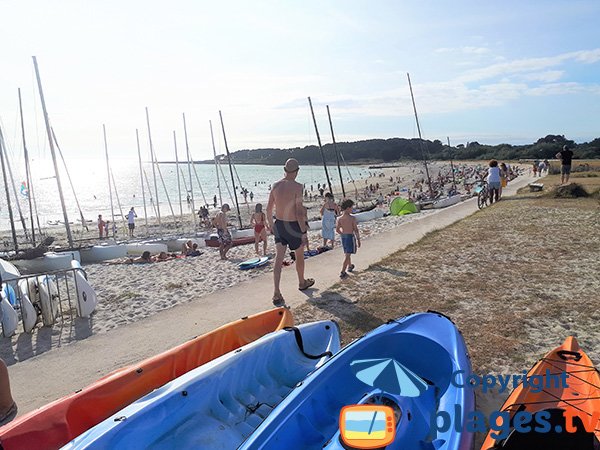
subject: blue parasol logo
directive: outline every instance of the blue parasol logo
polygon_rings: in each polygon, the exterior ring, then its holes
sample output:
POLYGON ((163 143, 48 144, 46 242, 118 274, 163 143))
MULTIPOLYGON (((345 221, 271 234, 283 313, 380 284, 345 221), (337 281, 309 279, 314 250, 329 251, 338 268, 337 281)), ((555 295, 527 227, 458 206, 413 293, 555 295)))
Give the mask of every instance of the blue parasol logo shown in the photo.
POLYGON ((391 358, 386 358, 382 359, 375 359, 357 360, 350 363, 351 369, 356 377, 365 384, 392 394, 408 397, 417 397, 427 390, 428 386, 425 381, 409 369, 397 361, 391 358))

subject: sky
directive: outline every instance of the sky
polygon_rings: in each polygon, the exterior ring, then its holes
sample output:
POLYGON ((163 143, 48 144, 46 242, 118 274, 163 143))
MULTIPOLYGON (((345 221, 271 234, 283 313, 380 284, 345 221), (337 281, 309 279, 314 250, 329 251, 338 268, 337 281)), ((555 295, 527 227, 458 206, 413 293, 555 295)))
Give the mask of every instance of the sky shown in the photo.
POLYGON ((211 120, 218 154, 225 151, 219 111, 223 117, 229 150, 272 147, 302 147, 317 143, 307 98, 311 96, 323 145, 332 141, 326 108, 329 104, 336 141, 418 136, 407 78, 410 73, 423 138, 453 143, 528 144, 547 134, 562 134, 580 143, 600 136, 600 2, 596 0, 443 1, 421 0, 317 0, 173 1, 0 1, 0 120, 10 154, 19 154, 22 148, 17 89, 22 90, 27 146, 34 157, 48 157, 48 146, 31 56, 37 57, 50 120, 66 158, 101 158, 105 151, 102 126, 106 126, 108 151, 112 158, 137 158, 136 133, 139 129, 142 157, 147 159, 149 142, 145 111, 148 107, 153 146, 159 160, 175 160, 174 130, 180 159, 186 157, 182 113, 186 116, 189 149, 194 160, 212 158, 211 120))

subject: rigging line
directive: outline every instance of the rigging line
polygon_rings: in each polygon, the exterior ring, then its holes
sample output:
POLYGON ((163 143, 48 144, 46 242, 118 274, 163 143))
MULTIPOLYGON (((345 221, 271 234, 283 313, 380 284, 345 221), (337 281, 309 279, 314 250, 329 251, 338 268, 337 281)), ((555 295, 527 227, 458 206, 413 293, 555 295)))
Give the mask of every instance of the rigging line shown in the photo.
POLYGON ((355 181, 350 171, 343 155, 341 149, 339 153, 343 163, 344 163, 346 170, 348 174, 355 189, 356 200, 358 201, 359 193, 358 194, 358 189, 356 185, 355 181))
POLYGON ((127 224, 120 200, 116 187, 114 175, 112 168, 111 166, 110 168, 109 168, 112 181, 112 184, 115 194, 120 213, 121 219, 122 219, 124 228, 127 229, 127 224))
POLYGON ((67 175, 67 178, 71 187, 78 210, 80 215, 80 219, 83 227, 89 232, 89 229, 86 222, 81 208, 78 199, 67 165, 61 149, 57 140, 53 127, 51 127, 52 136, 55 143, 67 175))
POLYGON ((190 153, 191 165, 193 169, 195 176, 197 182, 205 205, 208 205, 204 192, 202 188, 202 185, 199 178, 194 160, 192 155, 190 151, 190 153))
POLYGON ((26 240, 29 240, 29 234, 26 226, 26 222, 24 217, 17 193, 14 179, 12 170, 6 149, 5 145, 6 160, 6 164, 11 182, 12 188, 20 219, 24 232, 26 240))
POLYGON ((150 184, 148 180, 148 177, 146 173, 145 169, 143 169, 143 173, 146 180, 146 185, 148 188, 150 196, 150 202, 153 208, 155 216, 156 218, 157 212, 156 207, 153 200, 152 193, 152 189, 150 184))
POLYGON ((121 217, 125 228, 127 228, 127 224, 120 200, 116 186, 115 181, 114 174, 111 166, 109 168, 112 181, 112 186, 114 190, 121 217))
POLYGON ((148 235, 148 221, 147 208, 145 194, 144 184, 143 169, 141 157, 141 150, 139 138, 139 132, 136 127, 136 142, 137 146, 138 164, 140 173, 140 177, 142 196, 144 210, 144 214, 146 231, 146 235, 148 235))
POLYGON ((188 189, 186 180, 184 174, 183 170, 180 166, 179 171, 180 175, 182 179, 186 193, 189 193, 189 189, 188 189))
POLYGON ((158 162, 156 159, 156 154, 155 156, 155 161, 156 165, 162 185, 166 195, 170 210, 174 219, 175 219, 175 214, 172 205, 163 176, 158 162))
POLYGON ((25 126, 24 124, 21 91, 19 87, 18 91, 20 123, 21 127, 23 151, 26 176, 27 189, 28 195, 27 197, 30 215, 32 235, 31 233, 32 241, 32 246, 36 246, 34 217, 34 210, 33 206, 35 205, 35 214, 37 219, 39 235, 42 234, 40 229, 39 218, 37 214, 37 206, 35 201, 34 192, 32 181, 32 173, 30 165, 28 149, 26 143, 25 126))
POLYGON ((230 199, 232 205, 235 204, 235 201, 232 194, 228 184, 227 178, 225 175, 219 159, 217 159, 217 163, 226 188, 229 195, 230 199))
MULTIPOLYGON (((233 169, 239 184, 241 190, 244 189, 243 187, 237 171, 235 164, 232 164, 233 169)), ((248 211, 249 215, 251 213, 250 206, 246 200, 245 201, 248 211)))
POLYGON ((1 126, 0 128, 0 163, 2 170, 5 190, 7 202, 7 206, 9 214, 9 218, 11 226, 11 230, 13 241, 15 251, 18 251, 18 241, 15 228, 11 204, 10 199, 10 192, 8 188, 8 185, 6 176, 4 156, 5 152, 5 148, 4 139, 1 126))
POLYGON ((187 168, 188 172, 190 186, 189 190, 190 204, 194 228, 195 231, 198 226, 198 222, 197 217, 195 211, 195 203, 193 187, 192 171, 191 167, 192 163, 192 159, 190 155, 189 144, 187 132, 187 126, 185 113, 182 113, 182 118, 184 134, 184 139, 186 151, 187 168))

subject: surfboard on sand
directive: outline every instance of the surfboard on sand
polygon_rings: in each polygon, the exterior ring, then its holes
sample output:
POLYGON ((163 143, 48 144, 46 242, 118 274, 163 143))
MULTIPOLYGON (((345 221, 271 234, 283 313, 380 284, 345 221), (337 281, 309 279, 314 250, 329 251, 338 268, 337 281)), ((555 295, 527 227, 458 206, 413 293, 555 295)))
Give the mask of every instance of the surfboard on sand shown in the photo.
MULTIPOLYGON (((90 315, 95 309, 98 302, 97 296, 93 288, 85 277, 82 270, 74 270, 73 274, 75 282, 77 294, 77 301, 76 306, 78 317, 89 317, 90 315)), ((72 261, 71 265, 73 269, 81 269, 81 264, 77 261, 72 261)))
POLYGON ((263 266, 269 262, 270 258, 266 256, 262 256, 264 257, 258 257, 252 258, 242 262, 238 266, 240 270, 247 270, 263 266))

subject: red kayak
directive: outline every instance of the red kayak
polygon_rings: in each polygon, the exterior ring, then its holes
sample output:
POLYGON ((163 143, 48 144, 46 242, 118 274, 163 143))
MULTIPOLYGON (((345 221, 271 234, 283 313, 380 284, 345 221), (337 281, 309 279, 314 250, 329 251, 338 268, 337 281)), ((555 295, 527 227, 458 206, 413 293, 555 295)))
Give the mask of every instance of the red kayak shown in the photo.
POLYGON ((259 338, 268 333, 293 325, 293 319, 290 311, 284 308, 276 308, 232 322, 139 363, 115 371, 84 388, 14 420, 0 428, 0 450, 58 449, 81 434, 145 395, 193 369, 259 338))

